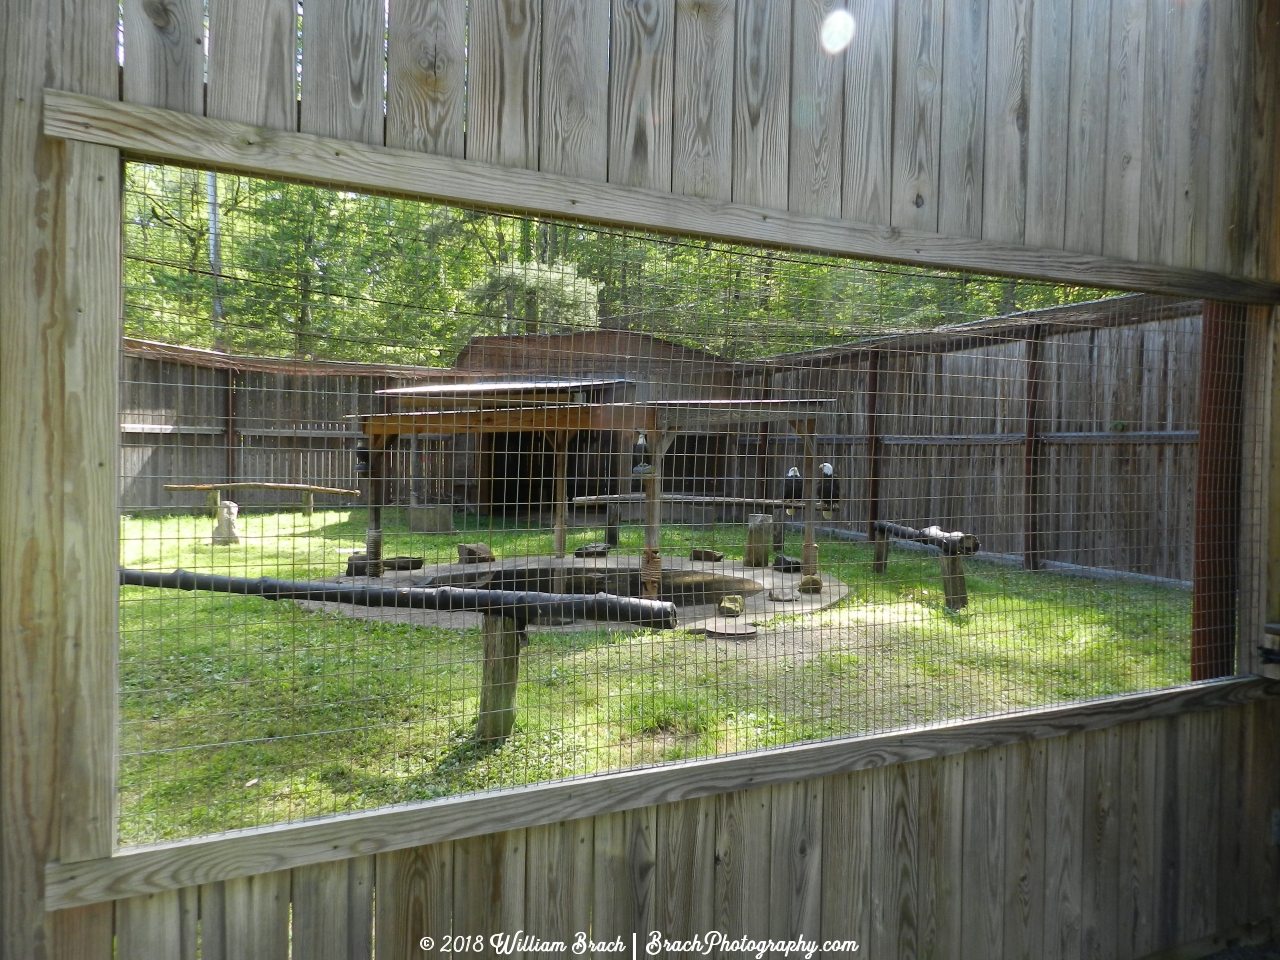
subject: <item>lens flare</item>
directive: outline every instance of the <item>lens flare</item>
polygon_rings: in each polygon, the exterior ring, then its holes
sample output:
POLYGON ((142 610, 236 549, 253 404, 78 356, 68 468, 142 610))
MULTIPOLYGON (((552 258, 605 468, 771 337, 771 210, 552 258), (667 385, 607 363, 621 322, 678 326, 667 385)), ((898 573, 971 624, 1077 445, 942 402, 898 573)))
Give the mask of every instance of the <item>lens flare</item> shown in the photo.
POLYGON ((849 45, 853 38, 855 30, 855 21, 851 14, 845 9, 835 9, 825 19, 822 25, 820 35, 820 42, 823 50, 830 54, 837 54, 843 52, 849 45))

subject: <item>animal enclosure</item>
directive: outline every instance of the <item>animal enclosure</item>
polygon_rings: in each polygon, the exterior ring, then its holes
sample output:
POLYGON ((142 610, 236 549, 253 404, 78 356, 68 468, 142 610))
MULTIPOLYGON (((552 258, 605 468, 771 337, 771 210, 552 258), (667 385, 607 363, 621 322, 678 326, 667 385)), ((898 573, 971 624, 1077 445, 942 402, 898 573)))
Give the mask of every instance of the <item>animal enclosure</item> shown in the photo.
POLYGON ((1195 301, 893 267, 391 200, 136 164, 126 178, 125 321, 121 366, 121 837, 130 842, 178 837, 420 799, 881 731, 1168 686, 1192 677, 1192 633, 1234 602, 1235 581, 1196 579, 1195 548, 1235 534, 1196 526, 1197 483, 1242 456, 1243 326, 1195 301), (1203 395, 1206 322, 1225 385, 1203 395), (233 500, 235 540, 213 537, 215 506, 233 500), (1200 441, 1205 416, 1215 429, 1213 452, 1200 441))

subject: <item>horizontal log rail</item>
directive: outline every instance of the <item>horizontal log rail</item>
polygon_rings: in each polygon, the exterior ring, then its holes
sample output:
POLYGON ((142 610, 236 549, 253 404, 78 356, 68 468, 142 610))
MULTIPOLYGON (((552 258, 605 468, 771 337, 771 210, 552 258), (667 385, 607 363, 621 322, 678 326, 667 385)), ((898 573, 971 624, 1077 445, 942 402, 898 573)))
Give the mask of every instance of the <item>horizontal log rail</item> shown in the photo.
POLYGON ((229 481, 192 484, 164 484, 163 489, 167 491, 189 491, 206 492, 218 490, 252 489, 289 491, 344 496, 360 496, 360 491, 355 489, 330 487, 309 484, 265 481, 229 481))
POLYGON ((222 835, 123 849, 112 857, 73 863, 50 862, 45 868, 47 909, 61 909, 296 867, 758 787, 786 783, 1100 729, 1138 721, 1218 709, 1280 696, 1280 681, 1253 677, 1224 679, 1154 691, 867 736, 824 741, 465 796, 452 797, 222 835))
POLYGON ((127 157, 177 163, 353 190, 613 225, 762 246, 1056 281, 1080 285, 1259 303, 1280 303, 1280 283, 984 239, 956 237, 646 190, 287 131, 270 129, 48 89, 44 91, 44 134, 49 137, 101 144, 120 149, 127 157))
MULTIPOLYGON (((1183 444, 1198 442, 1198 430, 1136 431, 1064 431, 1040 433, 1038 438, 1045 443, 1062 445, 1183 444)), ((877 438, 882 445, 907 446, 1018 445, 1025 444, 1025 433, 948 434, 885 434, 877 438)), ((866 435, 819 434, 814 438, 819 445, 850 446, 866 444, 869 440, 866 435)), ((769 436, 769 445, 803 443, 803 438, 789 435, 769 436)), ((759 437, 740 438, 739 444, 747 446, 760 445, 759 437)))

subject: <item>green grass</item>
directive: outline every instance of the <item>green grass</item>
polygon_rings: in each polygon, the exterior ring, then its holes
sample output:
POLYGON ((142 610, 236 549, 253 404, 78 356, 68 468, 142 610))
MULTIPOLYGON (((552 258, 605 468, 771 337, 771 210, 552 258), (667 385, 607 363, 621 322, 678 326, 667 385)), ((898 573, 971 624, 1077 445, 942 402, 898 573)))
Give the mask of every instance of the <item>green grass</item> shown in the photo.
MULTIPOLYGON (((821 544, 822 571, 851 585, 848 599, 813 618, 778 616, 754 643, 714 643, 685 633, 613 630, 537 633, 522 656, 516 731, 500 749, 484 749, 470 740, 479 687, 480 632, 381 623, 305 611, 296 604, 222 595, 124 587, 121 598, 121 840, 140 843, 630 766, 743 750, 1164 686, 1189 679, 1190 594, 1168 588, 1024 572, 983 562, 967 562, 970 605, 959 615, 943 608, 936 558, 895 550, 885 576, 871 576, 869 546, 829 540, 821 544)), ((175 516, 122 519, 121 560, 126 566, 303 579, 338 574, 364 535, 364 512, 345 511, 241 515, 241 545, 211 548, 208 517, 175 516)), ((385 553, 452 559, 459 539, 484 539, 501 557, 550 553, 551 532, 520 523, 467 519, 465 528, 451 535, 410 535, 390 513, 385 553)), ((708 529, 667 528, 662 547, 670 555, 700 544, 742 556, 741 524, 708 529)), ((639 552, 642 530, 624 526, 621 550, 639 552)), ((601 529, 573 529, 568 547, 603 538, 601 529)))

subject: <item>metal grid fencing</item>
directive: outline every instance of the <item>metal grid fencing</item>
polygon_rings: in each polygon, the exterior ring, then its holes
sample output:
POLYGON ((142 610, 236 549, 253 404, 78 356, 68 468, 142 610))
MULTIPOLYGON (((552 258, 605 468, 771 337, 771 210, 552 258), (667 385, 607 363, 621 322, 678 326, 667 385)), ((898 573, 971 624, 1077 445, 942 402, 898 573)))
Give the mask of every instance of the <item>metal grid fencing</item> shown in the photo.
POLYGON ((1192 628, 1228 637, 1234 621, 1241 451, 1242 325, 1198 302, 892 266, 524 218, 159 166, 127 167, 122 412, 120 834, 126 844, 193 835, 400 802, 978 716, 1170 685, 1191 679, 1192 628))

